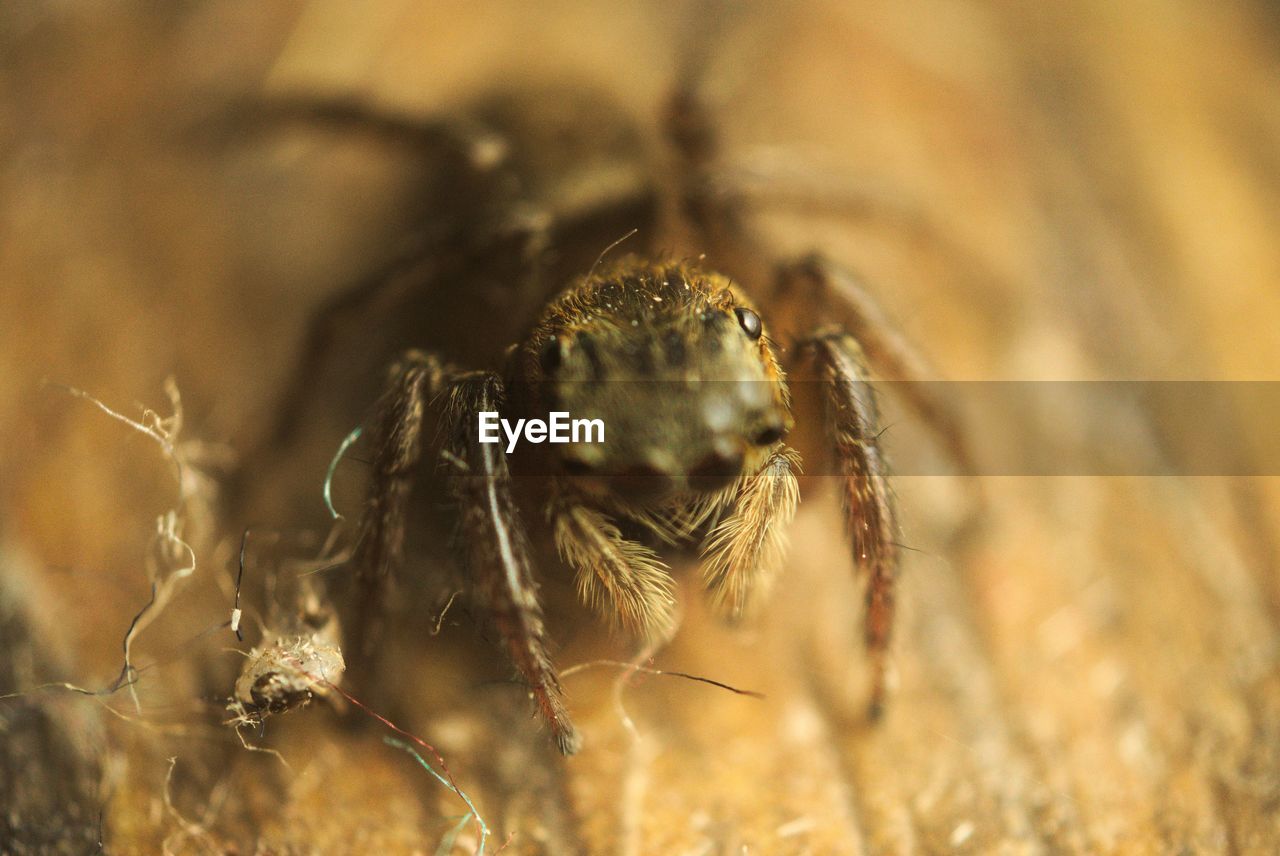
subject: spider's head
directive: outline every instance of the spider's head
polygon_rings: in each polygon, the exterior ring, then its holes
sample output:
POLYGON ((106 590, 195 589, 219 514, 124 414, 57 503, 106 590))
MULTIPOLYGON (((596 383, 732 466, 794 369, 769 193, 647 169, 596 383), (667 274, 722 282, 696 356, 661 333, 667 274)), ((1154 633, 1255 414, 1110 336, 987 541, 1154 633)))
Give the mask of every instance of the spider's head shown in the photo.
POLYGON ((604 424, 604 443, 573 442, 556 447, 563 470, 586 486, 636 500, 658 499, 682 492, 708 492, 722 489, 744 474, 756 471, 791 427, 786 385, 761 317, 726 278, 677 264, 654 264, 630 257, 576 284, 551 305, 523 349, 528 376, 537 378, 550 408, 568 412, 572 419, 600 419, 604 424))

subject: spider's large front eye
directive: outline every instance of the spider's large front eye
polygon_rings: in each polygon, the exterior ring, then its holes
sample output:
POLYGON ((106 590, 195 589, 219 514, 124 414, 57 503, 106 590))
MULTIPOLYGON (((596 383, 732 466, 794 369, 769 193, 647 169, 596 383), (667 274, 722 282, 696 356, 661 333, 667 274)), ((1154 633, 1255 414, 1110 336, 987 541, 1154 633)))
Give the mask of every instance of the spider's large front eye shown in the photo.
POLYGON ((746 308, 740 307, 735 309, 735 314, 741 327, 748 336, 754 340, 760 338, 762 331, 762 322, 759 316, 753 311, 746 308))
POLYGON ((753 444, 761 446, 768 446, 774 444, 786 435, 786 427, 780 420, 769 424, 760 429, 750 440, 753 444))
POLYGON ((549 375, 555 372, 561 365, 563 361, 563 351, 559 337, 551 337, 541 348, 539 352, 539 363, 544 375, 549 375))

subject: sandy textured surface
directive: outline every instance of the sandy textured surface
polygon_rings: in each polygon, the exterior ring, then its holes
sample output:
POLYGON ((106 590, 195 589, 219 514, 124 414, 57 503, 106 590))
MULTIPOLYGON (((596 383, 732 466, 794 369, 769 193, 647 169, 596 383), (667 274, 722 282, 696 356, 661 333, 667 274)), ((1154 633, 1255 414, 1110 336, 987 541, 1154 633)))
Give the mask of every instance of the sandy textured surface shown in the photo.
MULTIPOLYGON (((976 538, 954 538, 973 495, 953 476, 903 478, 899 486, 906 544, 892 709, 881 728, 862 726, 857 584, 822 480, 807 483, 788 570, 768 612, 739 630, 719 626, 685 583, 683 631, 653 663, 766 693, 762 701, 674 678, 589 668, 565 680, 587 747, 568 762, 554 756, 492 646, 457 609, 432 636, 438 604, 409 595, 378 672, 351 677, 379 710, 436 745, 507 853, 747 854, 1006 853, 1273 853, 1280 845, 1280 586, 1275 549, 1278 479, 1078 476, 981 478, 988 505, 976 538)), ((163 380, 173 375, 184 397, 184 436, 245 451, 263 435, 311 313, 327 297, 391 257, 423 219, 442 218, 413 153, 364 138, 300 128, 228 141, 209 116, 230 101, 295 93, 350 95, 412 117, 444 114, 486 89, 545 79, 592 82, 650 134, 680 53, 689 50, 696 15, 655 16, 646 4, 333 3, 10 5, 0 12, 0 638, 0 693, 60 680, 97 690, 116 679, 123 631, 147 597, 147 544, 178 493, 156 443, 40 380, 76 385, 137 419, 143 405, 168 413, 163 380)), ((803 201, 757 222, 778 253, 821 247, 856 269, 944 378, 1275 380, 1280 368, 1280 23, 1272 3, 912 2, 741 7, 710 44, 709 91, 721 109, 731 157, 795 157, 856 190, 864 205, 837 218, 803 201)), ((376 395, 368 370, 399 345, 372 314, 354 319, 334 342, 297 443, 225 474, 223 494, 190 514, 198 571, 136 643, 137 689, 94 698, 51 689, 0 701, 0 822, 13 852, 84 852, 103 835, 107 852, 434 853, 466 809, 356 709, 318 705, 271 720, 261 743, 283 756, 247 752, 221 722, 240 661, 225 622, 242 526, 282 532, 259 547, 249 608, 260 613, 267 565, 316 555, 328 524, 319 490, 328 456, 376 395)), ((574 605, 566 573, 544 568, 558 664, 628 658, 633 650, 574 605)), ((419 310, 449 329, 424 346, 502 348, 504 320, 482 302, 455 320, 463 284, 419 310)), ((359 503, 361 468, 352 464, 334 484, 339 508, 359 503)), ((891 450, 929 449, 909 419, 888 435, 891 450)), ((426 574, 435 545, 420 535, 409 571, 426 574)), ((1169 437, 1195 428, 1194 413, 1161 424, 1169 437)), ((465 825, 453 852, 473 852, 477 829, 465 825)))

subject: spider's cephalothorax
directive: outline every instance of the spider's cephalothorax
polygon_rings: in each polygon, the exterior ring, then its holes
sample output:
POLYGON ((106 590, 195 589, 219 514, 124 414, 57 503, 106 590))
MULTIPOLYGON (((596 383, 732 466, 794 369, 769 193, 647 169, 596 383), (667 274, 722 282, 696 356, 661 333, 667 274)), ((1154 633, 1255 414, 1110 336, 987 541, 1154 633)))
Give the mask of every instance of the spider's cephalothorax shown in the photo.
POLYGON ((514 353, 514 380, 527 382, 536 393, 533 407, 601 417, 610 434, 607 443, 575 443, 559 448, 562 468, 575 477, 576 488, 627 502, 667 504, 730 486, 738 477, 760 470, 791 425, 788 397, 776 351, 754 307, 725 277, 679 264, 654 264, 632 256, 580 281, 548 306, 526 342, 514 353))
MULTIPOLYGON (((786 528, 798 504, 798 454, 784 443, 794 419, 777 342, 786 341, 821 390, 826 412, 794 416, 826 426, 856 566, 867 576, 865 639, 871 662, 871 709, 878 712, 884 699, 897 563, 896 528, 887 473, 878 444, 878 414, 866 362, 890 380, 918 377, 914 356, 891 331, 856 280, 817 254, 778 263, 751 233, 742 215, 745 194, 719 166, 714 132, 694 93, 681 90, 672 101, 667 121, 684 226, 719 269, 637 255, 595 267, 543 306, 498 370, 462 371, 429 353, 411 350, 394 365, 375 420, 372 482, 352 560, 365 595, 364 615, 380 609, 379 592, 402 558, 408 495, 423 456, 444 462, 457 519, 462 569, 477 605, 488 617, 564 753, 579 745, 548 650, 528 527, 546 526, 564 563, 573 568, 581 597, 621 627, 654 641, 668 638, 675 626, 675 587, 663 555, 666 545, 692 544, 700 550, 702 583, 719 612, 736 617, 764 592, 783 555, 786 528), (547 418, 553 411, 604 423, 605 441, 511 445, 480 437, 482 413, 513 420, 547 418), (536 495, 538 514, 514 498, 517 481, 536 495), (742 289, 745 282, 761 302, 758 310, 742 289)), ((431 267, 439 294, 471 265, 514 256, 514 269, 529 271, 510 287, 513 306, 527 306, 552 266, 593 243, 601 226, 629 221, 649 225, 660 183, 647 173, 649 162, 624 145, 591 159, 579 153, 560 166, 571 174, 546 201, 512 197, 502 217, 489 214, 464 232, 465 248, 431 267)), ((529 179, 519 136, 505 140, 511 164, 488 157, 471 127, 396 126, 397 137, 443 139, 490 187, 539 188, 548 183, 529 179)), ((962 466, 968 462, 953 419, 922 385, 905 384, 902 395, 946 438, 962 466)), ((320 318, 308 352, 318 354, 336 317, 378 290, 376 278, 335 302, 333 316, 320 318)), ((539 137, 517 122, 525 144, 550 152, 579 129, 573 121, 539 137)))
POLYGON ((506 380, 513 410, 520 414, 557 410, 600 420, 607 432, 605 443, 577 442, 547 447, 527 465, 518 452, 512 459, 516 473, 543 465, 551 476, 549 506, 560 555, 575 568, 582 597, 624 628, 660 638, 671 631, 674 603, 668 570, 652 549, 624 539, 615 521, 623 519, 651 530, 671 544, 704 534, 704 577, 716 604, 735 616, 745 608, 747 597, 778 559, 786 523, 794 511, 798 493, 792 470, 799 458, 781 442, 792 422, 782 369, 761 318, 728 278, 684 264, 651 262, 630 256, 575 283, 549 305, 526 340, 512 352, 506 380), (708 534, 703 530, 712 518, 723 518, 708 534))

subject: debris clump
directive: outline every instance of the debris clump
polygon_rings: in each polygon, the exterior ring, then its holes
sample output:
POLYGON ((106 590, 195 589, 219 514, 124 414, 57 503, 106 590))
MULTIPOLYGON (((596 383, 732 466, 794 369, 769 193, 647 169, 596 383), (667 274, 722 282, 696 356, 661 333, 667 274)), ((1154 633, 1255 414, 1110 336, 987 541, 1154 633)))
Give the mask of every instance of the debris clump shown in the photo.
POLYGON ((270 644, 254 648, 235 685, 233 698, 228 706, 236 724, 259 723, 269 714, 279 714, 308 704, 314 696, 327 696, 330 687, 338 684, 345 669, 345 662, 339 648, 314 634, 276 636, 270 644))

